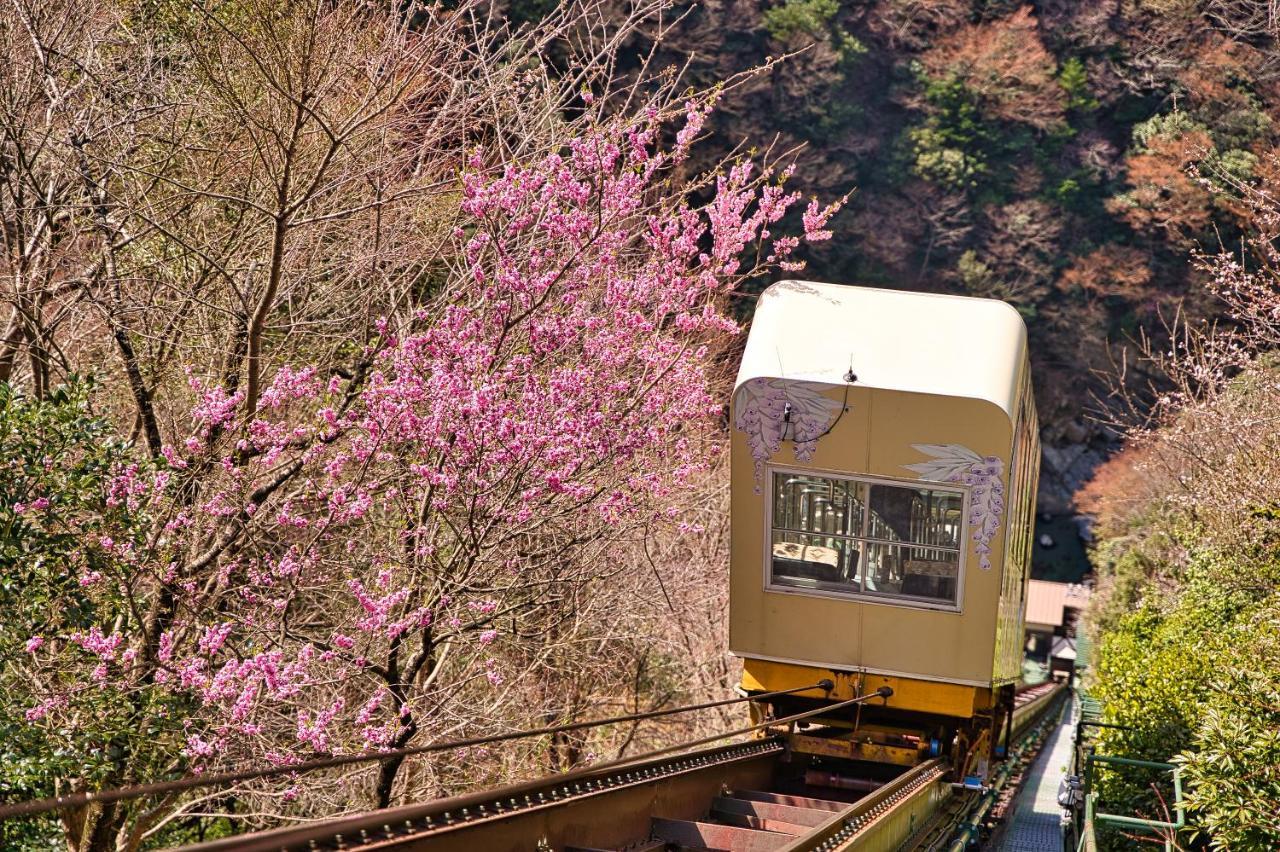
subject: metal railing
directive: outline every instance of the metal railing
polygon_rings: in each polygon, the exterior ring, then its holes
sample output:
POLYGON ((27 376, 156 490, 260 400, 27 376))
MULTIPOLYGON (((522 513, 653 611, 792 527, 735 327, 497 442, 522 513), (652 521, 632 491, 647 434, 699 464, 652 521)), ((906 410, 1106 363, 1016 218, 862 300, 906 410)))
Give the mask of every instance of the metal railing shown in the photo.
POLYGON ((1083 732, 1087 727, 1100 728, 1125 729, 1129 726, 1099 722, 1101 707, 1095 699, 1081 695, 1081 715, 1077 723, 1075 763, 1076 775, 1082 775, 1083 811, 1075 852, 1097 852, 1097 828, 1108 825, 1150 833, 1163 838, 1166 852, 1172 852, 1176 835, 1186 824, 1181 777, 1182 768, 1172 763, 1098 754, 1092 750, 1092 745, 1084 743, 1083 732), (1102 764, 1153 770, 1172 773, 1174 821, 1149 819, 1098 811, 1099 795, 1094 789, 1095 766, 1102 764), (1083 757, 1083 772, 1078 772, 1083 757))
POLYGON ((1181 781, 1181 767, 1169 763, 1128 758, 1090 753, 1086 759, 1084 782, 1084 820, 1077 852, 1096 852, 1096 826, 1101 825, 1113 825, 1152 833, 1160 836, 1163 830, 1165 851, 1170 852, 1173 848, 1173 838, 1186 824, 1181 781), (1164 821, 1106 813, 1097 811, 1098 793, 1092 790, 1094 765, 1099 763, 1171 771, 1174 795, 1173 805, 1176 821, 1164 821))

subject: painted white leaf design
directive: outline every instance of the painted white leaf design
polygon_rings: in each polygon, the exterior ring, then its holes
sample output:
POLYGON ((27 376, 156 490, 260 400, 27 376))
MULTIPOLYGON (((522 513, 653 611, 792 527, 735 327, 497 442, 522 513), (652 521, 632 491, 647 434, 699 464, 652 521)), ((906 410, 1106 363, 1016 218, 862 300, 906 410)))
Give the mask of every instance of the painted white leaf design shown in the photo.
POLYGON ((842 410, 842 402, 825 397, 822 392, 828 387, 822 383, 797 381, 777 378, 753 378, 738 388, 734 426, 746 434, 755 469, 756 491, 759 492, 765 462, 778 452, 784 440, 793 440, 795 456, 800 461, 811 460, 818 439, 829 430, 842 410))
POLYGON ((761 295, 762 300, 771 299, 785 292, 798 294, 822 300, 829 304, 838 306, 840 303, 839 299, 823 293, 822 289, 808 282, 796 280, 786 280, 774 284, 765 290, 761 295))
POLYGON ((982 461, 982 457, 975 452, 961 445, 913 444, 913 448, 934 458, 928 461, 903 466, 915 472, 923 479, 946 482, 956 481, 975 464, 982 461))
POLYGON ((990 542, 998 532, 1004 509, 1003 459, 993 456, 984 457, 970 449, 958 444, 913 444, 912 448, 932 458, 928 461, 902 466, 917 473, 922 480, 959 483, 970 487, 970 515, 968 520, 973 530, 972 534, 981 569, 991 569, 990 542))

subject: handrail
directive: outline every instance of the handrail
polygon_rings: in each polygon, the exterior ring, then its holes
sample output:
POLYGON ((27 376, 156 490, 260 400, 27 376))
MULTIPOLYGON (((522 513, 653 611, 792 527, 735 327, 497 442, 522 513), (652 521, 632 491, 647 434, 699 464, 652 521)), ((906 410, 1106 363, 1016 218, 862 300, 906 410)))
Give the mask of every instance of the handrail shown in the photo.
POLYGON ((610 772, 721 740, 733 738, 844 709, 879 698, 886 700, 893 695, 892 687, 882 686, 871 693, 782 717, 628 757, 618 758, 542 778, 446 799, 440 799, 320 820, 310 825, 292 826, 228 837, 202 843, 197 848, 206 852, 275 852, 292 849, 311 849, 318 842, 344 836, 358 836, 362 831, 381 832, 386 826, 416 822, 430 816, 438 816, 454 811, 465 813, 470 809, 483 813, 483 808, 538 792, 547 788, 588 781, 610 772))
MULTIPOLYGON (((1171 763, 1145 760, 1091 753, 1086 756, 1085 789, 1085 814, 1080 843, 1076 852, 1093 852, 1096 848, 1095 825, 1108 824, 1146 831, 1159 835, 1161 828, 1175 833, 1186 826, 1186 818, 1181 779, 1182 767, 1171 763), (1099 763, 1172 771, 1176 821, 1158 820, 1112 814, 1096 811, 1098 793, 1092 791, 1093 766, 1099 763)), ((1165 852, 1173 848, 1171 838, 1165 838, 1165 852)))
POLYGON ((1096 833, 1098 826, 1109 825, 1147 832, 1158 836, 1163 832, 1168 832, 1164 839, 1166 852, 1173 850, 1173 836, 1186 826, 1186 813, 1182 785, 1182 767, 1173 763, 1132 758, 1115 755, 1097 754, 1091 741, 1086 740, 1084 733, 1085 728, 1131 730, 1131 726, 1101 722, 1102 704, 1082 690, 1078 690, 1080 713, 1076 722, 1076 735, 1074 748, 1073 771, 1077 776, 1082 776, 1083 814, 1076 817, 1072 822, 1079 827, 1079 836, 1074 852, 1097 852, 1096 833), (1173 807, 1176 817, 1174 821, 1141 818, 1098 811, 1099 793, 1094 790, 1095 764, 1103 764, 1171 772, 1173 787, 1173 807))
POLYGON ((1080 841, 1075 852, 1096 852, 1097 847, 1094 820, 1094 806, 1093 795, 1085 797, 1085 811, 1080 841))

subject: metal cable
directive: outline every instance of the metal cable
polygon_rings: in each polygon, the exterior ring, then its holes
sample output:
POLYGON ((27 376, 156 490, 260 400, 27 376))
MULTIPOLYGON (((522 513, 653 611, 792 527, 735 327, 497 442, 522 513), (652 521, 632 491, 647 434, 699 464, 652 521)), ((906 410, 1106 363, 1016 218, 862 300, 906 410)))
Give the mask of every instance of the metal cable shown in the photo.
POLYGON ((169 781, 127 786, 103 791, 88 791, 0 806, 0 821, 17 817, 82 806, 95 802, 107 803, 198 788, 215 786, 283 774, 292 774, 365 762, 380 761, 400 757, 492 744, 529 737, 555 734, 619 723, 645 720, 750 701, 782 696, 813 689, 831 690, 835 685, 830 679, 824 679, 815 684, 795 688, 680 707, 483 737, 437 743, 388 751, 334 756, 296 764, 200 776, 189 776, 169 781))
MULTIPOLYGON (((893 693, 892 687, 882 686, 873 693, 730 731, 629 757, 615 759, 551 776, 443 800, 438 800, 342 817, 307 826, 282 828, 249 835, 233 836, 200 844, 193 849, 202 852, 279 852, 283 850, 313 848, 313 844, 338 836, 350 839, 361 837, 361 832, 384 833, 388 826, 415 822, 425 816, 443 812, 463 811, 493 802, 519 798, 547 787, 556 787, 598 775, 605 770, 629 766, 728 738, 841 710, 877 698, 890 698, 893 693)), ((787 691, 750 696, 750 700, 797 691, 787 691)))

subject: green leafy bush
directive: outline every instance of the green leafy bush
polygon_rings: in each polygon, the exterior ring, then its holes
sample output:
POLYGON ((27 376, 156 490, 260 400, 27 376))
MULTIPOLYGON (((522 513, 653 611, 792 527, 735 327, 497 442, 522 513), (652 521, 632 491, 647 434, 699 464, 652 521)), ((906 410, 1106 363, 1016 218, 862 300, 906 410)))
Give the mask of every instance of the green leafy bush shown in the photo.
POLYGON ((843 65, 850 65, 869 51, 866 44, 837 23, 837 18, 840 8, 838 0, 787 0, 781 5, 765 10, 762 15, 762 23, 772 39, 786 43, 798 38, 828 41, 843 65))
POLYGON ((797 35, 806 35, 813 38, 818 38, 824 36, 839 10, 839 0, 787 0, 782 5, 766 10, 763 14, 763 23, 770 36, 779 41, 787 41, 797 35))
MULTIPOLYGON (((26 398, 0 382, 0 607, 7 628, 0 632, 0 693, 11 698, 0 703, 0 800, 23 800, 58 795, 91 786, 111 786, 159 777, 173 770, 174 741, 181 735, 174 699, 142 683, 134 689, 85 689, 70 676, 77 667, 67 664, 65 681, 47 679, 36 672, 58 672, 57 659, 68 661, 84 651, 73 644, 50 639, 144 616, 116 592, 110 579, 117 567, 96 543, 109 532, 118 538, 131 527, 128 507, 110 504, 107 485, 113 472, 131 461, 106 420, 91 413, 89 381, 74 381, 39 400, 26 398), (54 706, 80 720, 73 729, 48 722, 54 706), (79 578, 101 574, 105 579, 87 588, 79 578), (121 774, 127 762, 133 774, 121 774)), ((0 849, 48 848, 61 829, 53 819, 0 822, 0 849)))
MULTIPOLYGON (((1271 426, 1258 421, 1259 412, 1275 410, 1280 394, 1275 366, 1262 358, 1206 402, 1191 405, 1145 441, 1139 466, 1145 494, 1132 478, 1118 477, 1112 489, 1131 503, 1121 524, 1111 517, 1093 558, 1102 582, 1088 618, 1099 649, 1089 688, 1104 703, 1103 721, 1121 727, 1100 729, 1098 753, 1181 764, 1189 824, 1182 842, 1238 852, 1280 849, 1280 654, 1280 514, 1269 501, 1260 506, 1245 494, 1267 492, 1280 465, 1280 449, 1271 426)), ((1110 766, 1097 775, 1102 810, 1163 820, 1170 818, 1171 788, 1168 774, 1110 766)), ((1133 849, 1133 842, 1116 831, 1100 840, 1105 848, 1133 849)))
MULTIPOLYGON (((1219 672, 1214 681, 1215 691, 1207 708, 1202 712, 1190 747, 1176 759, 1182 764, 1189 791, 1186 801, 1199 820, 1203 834, 1211 838, 1215 848, 1236 850, 1275 849, 1279 830, 1276 805, 1280 800, 1280 654, 1274 644, 1280 624, 1273 610, 1264 628, 1271 644, 1268 653, 1247 665, 1234 664, 1219 672)), ((1258 631, 1249 631, 1250 647, 1257 653, 1258 631)))
POLYGON ((984 122, 976 99, 963 83, 955 79, 930 81, 925 90, 925 98, 931 109, 922 124, 910 130, 907 135, 913 151, 913 169, 917 175, 954 190, 969 190, 976 187, 989 170, 988 159, 989 153, 996 143, 996 134, 993 128, 984 122))

